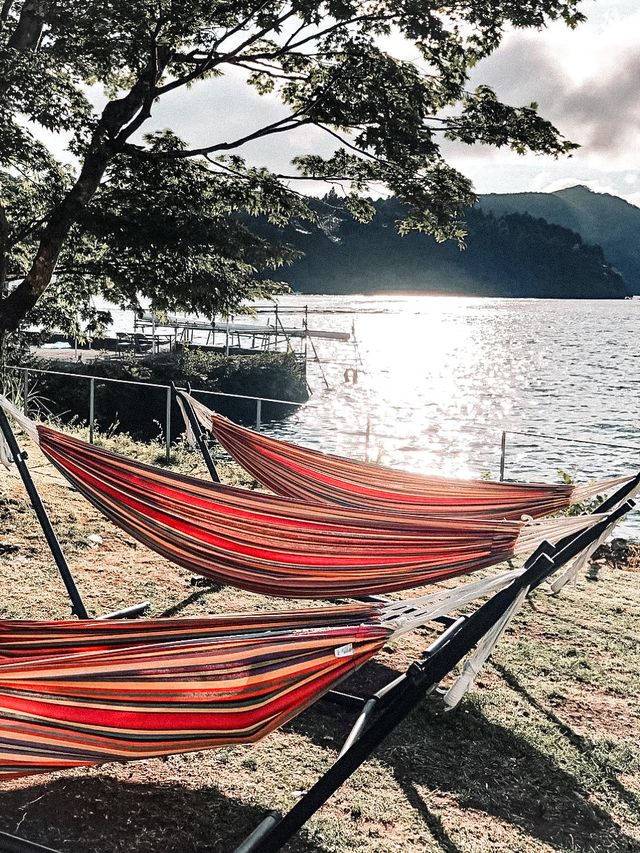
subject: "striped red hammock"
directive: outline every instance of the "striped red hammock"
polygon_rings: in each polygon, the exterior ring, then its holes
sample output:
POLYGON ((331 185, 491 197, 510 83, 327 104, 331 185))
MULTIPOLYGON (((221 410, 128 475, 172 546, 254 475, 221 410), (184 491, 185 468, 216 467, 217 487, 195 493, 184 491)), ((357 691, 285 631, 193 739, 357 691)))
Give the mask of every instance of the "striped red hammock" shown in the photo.
POLYGON ((466 584, 466 590, 447 590, 405 602, 360 604, 189 619, 99 620, 44 622, 0 620, 0 780, 114 760, 131 760, 257 741, 305 709, 381 650, 386 641, 483 596, 507 587, 521 572, 513 571, 493 579, 466 584))
POLYGON ((380 608, 360 606, 201 619, 158 619, 142 621, 0 622, 0 779, 118 760, 140 759, 231 744, 254 742, 289 720, 378 652, 393 632, 380 622, 380 608))
MULTIPOLYGON (((470 686, 529 591, 603 537, 632 505, 628 502, 551 554, 548 545, 521 568, 407 600, 182 619, 56 621, 52 622, 0 620, 0 780, 116 760, 134 760, 234 744, 255 742, 301 712, 376 654, 390 640, 491 595, 488 601, 464 620, 456 621, 436 640, 425 660, 434 664, 437 682, 476 646, 444 700, 454 706, 470 686), (458 652, 450 653, 448 636, 458 640, 458 652), (436 645, 442 662, 436 665, 436 645)), ((404 678, 396 678, 383 691, 391 693, 404 678)))
POLYGON ((397 514, 315 505, 208 482, 153 467, 94 446, 46 426, 37 426, 0 396, 0 404, 20 422, 66 479, 111 521, 139 541, 180 566, 226 584, 265 594, 307 598, 352 597, 411 588, 500 563, 518 554, 532 552, 542 540, 553 541, 594 524, 600 519, 593 515, 536 522, 456 518, 404 518, 397 514))
POLYGON ((630 480, 629 476, 581 485, 497 482, 478 480, 465 480, 419 475, 323 453, 269 437, 240 426, 210 410, 192 397, 187 397, 199 422, 210 431, 233 458, 264 486, 278 495, 308 501, 366 509, 394 510, 405 515, 454 515, 461 512, 468 517, 519 519, 523 514, 538 518, 565 510, 572 504, 582 502, 630 480))

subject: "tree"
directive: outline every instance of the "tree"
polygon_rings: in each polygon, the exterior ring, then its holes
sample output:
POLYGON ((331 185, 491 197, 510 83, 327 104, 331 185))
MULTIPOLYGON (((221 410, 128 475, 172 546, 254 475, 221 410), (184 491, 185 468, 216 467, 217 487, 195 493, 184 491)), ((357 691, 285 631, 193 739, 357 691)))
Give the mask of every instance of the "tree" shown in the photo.
POLYGON ((156 307, 213 312, 232 309, 244 297, 272 291, 278 283, 255 278, 256 270, 273 269, 293 257, 290 249, 270 245, 250 231, 250 216, 264 215, 275 225, 314 215, 294 185, 299 178, 342 186, 351 213, 364 221, 374 213, 366 194, 391 192, 404 202, 407 213, 399 228, 425 230, 440 239, 463 237, 462 209, 474 200, 471 183, 443 160, 439 143, 442 138, 562 155, 574 147, 538 114, 535 103, 518 108, 502 104, 488 86, 466 91, 470 68, 498 46, 506 27, 543 27, 548 20, 560 19, 573 28, 582 18, 575 0, 368 0, 329 0, 320 4, 293 0, 3 0, 0 11, 0 334, 14 330, 25 320, 67 321, 78 313, 90 319, 89 295, 99 291, 115 302, 131 303, 139 292, 152 298, 156 307), (194 150, 179 138, 179 128, 142 136, 157 101, 173 91, 196 84, 215 88, 215 80, 233 68, 241 70, 247 85, 279 97, 285 115, 261 127, 250 126, 237 139, 215 139, 194 150), (334 141, 334 153, 297 156, 289 175, 275 174, 242 158, 244 144, 308 127, 320 128, 334 141), (420 59, 409 63, 384 48, 391 36, 409 41, 420 59), (65 139, 74 165, 56 160, 43 140, 49 133, 65 139), (104 91, 107 102, 98 110, 92 104, 104 91))

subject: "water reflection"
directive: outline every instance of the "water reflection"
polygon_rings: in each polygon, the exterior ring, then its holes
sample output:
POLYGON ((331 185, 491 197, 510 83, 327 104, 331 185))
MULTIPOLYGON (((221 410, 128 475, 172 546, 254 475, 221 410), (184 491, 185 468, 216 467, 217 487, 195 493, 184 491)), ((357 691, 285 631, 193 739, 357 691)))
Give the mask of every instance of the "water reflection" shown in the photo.
MULTIPOLYGON (((640 300, 615 302, 476 299, 448 297, 291 297, 283 300, 286 305, 309 305, 315 327, 349 331, 354 320, 362 358, 357 384, 345 383, 344 370, 356 363, 349 345, 320 342, 320 354, 332 391, 322 391, 320 377, 311 364, 309 378, 315 392, 309 405, 284 423, 268 425, 270 431, 325 450, 363 459, 367 421, 371 426, 370 456, 404 469, 458 476, 498 475, 501 430, 564 435, 640 445, 638 390, 640 300)), ((509 436, 507 450, 507 475, 514 478, 557 480, 558 467, 582 478, 605 476, 639 468, 640 454, 634 451, 509 436)), ((632 520, 635 534, 640 536, 640 520, 632 520)))

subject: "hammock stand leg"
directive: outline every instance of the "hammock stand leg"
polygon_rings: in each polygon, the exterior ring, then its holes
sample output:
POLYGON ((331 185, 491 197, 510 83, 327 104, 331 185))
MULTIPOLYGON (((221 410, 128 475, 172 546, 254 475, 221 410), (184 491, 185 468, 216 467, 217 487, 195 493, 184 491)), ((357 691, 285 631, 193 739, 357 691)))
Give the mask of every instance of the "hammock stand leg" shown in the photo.
POLYGON ((189 421, 190 426, 197 442, 212 481, 219 483, 220 479, 214 463, 202 429, 194 412, 189 398, 192 389, 188 389, 189 393, 179 392, 174 383, 172 386, 174 393, 180 393, 180 398, 189 421))
POLYGON ((283 817, 271 812, 236 849, 233 853, 275 853, 297 833, 307 821, 370 756, 373 752, 425 697, 435 691, 443 677, 453 669, 480 640, 516 599, 521 590, 528 587, 532 590, 597 539, 611 523, 626 514, 635 504, 629 501, 612 512, 606 519, 587 530, 567 538, 560 549, 544 542, 529 559, 527 570, 507 588, 499 592, 469 616, 454 621, 429 648, 423 661, 414 663, 400 676, 372 697, 365 706, 350 733, 338 758, 329 769, 283 817))
MULTIPOLYGON (((21 450, 5 413, 0 407, 0 428, 7 442, 10 451, 48 544, 72 605, 71 610, 72 614, 83 620, 91 618, 85 606, 72 573, 70 569, 39 493, 26 463, 27 453, 21 450)), ((118 618, 131 618, 142 614, 149 607, 149 601, 111 613, 101 618, 113 619, 118 618)))

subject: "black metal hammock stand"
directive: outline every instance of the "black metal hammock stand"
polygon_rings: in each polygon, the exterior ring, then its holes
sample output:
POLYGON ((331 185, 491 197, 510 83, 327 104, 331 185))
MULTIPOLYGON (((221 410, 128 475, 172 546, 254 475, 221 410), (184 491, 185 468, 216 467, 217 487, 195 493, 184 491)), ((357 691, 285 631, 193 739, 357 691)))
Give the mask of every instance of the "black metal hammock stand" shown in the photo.
MULTIPOLYGON (((358 707, 359 713, 340 755, 332 766, 284 816, 270 813, 236 849, 234 853, 270 853, 278 850, 297 833, 306 822, 377 748, 380 744, 426 696, 434 692, 443 678, 494 628, 524 592, 528 593, 594 543, 635 505, 632 500, 625 500, 640 484, 639 474, 633 481, 624 485, 597 510, 605 517, 586 531, 566 537, 554 546, 544 541, 526 562, 523 573, 506 588, 496 594, 470 615, 448 620, 448 626, 425 653, 422 659, 411 664, 407 671, 367 699, 335 691, 329 698, 338 703, 358 707)), ((0 832, 0 850, 10 853, 59 853, 46 847, 0 832)))
MULTIPOLYGON (((56 565, 65 587, 71 603, 71 613, 81 619, 90 619, 89 614, 85 606, 72 573, 38 491, 32 478, 26 461, 28 457, 26 451, 21 450, 6 415, 0 407, 0 429, 7 443, 12 459, 16 466, 42 529, 56 565)), ((149 607, 150 602, 146 601, 133 606, 109 613, 99 618, 105 619, 132 618, 139 616, 149 607)))
MULTIPOLYGON (((463 616, 453 622, 427 650, 422 661, 413 663, 404 674, 364 702, 362 711, 355 723, 336 762, 284 816, 271 812, 233 853, 271 853, 280 849, 355 771, 426 696, 434 692, 443 678, 460 662, 499 620, 524 590, 532 591, 556 571, 599 539, 606 530, 636 505, 632 499, 611 512, 604 520, 585 532, 570 537, 554 546, 543 542, 525 564, 525 571, 507 588, 499 592, 469 616, 463 616)), ((632 490, 626 486, 599 509, 606 511, 632 490)))

